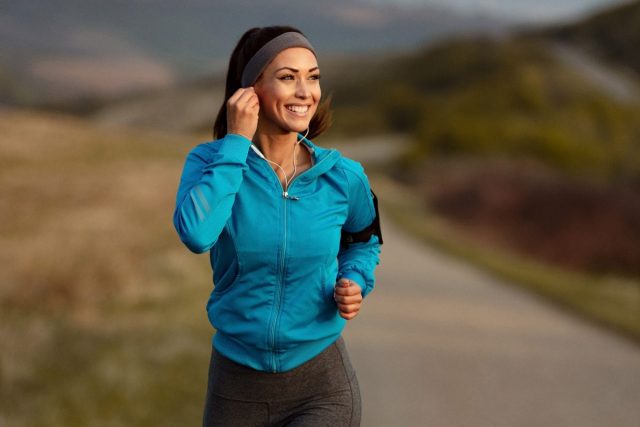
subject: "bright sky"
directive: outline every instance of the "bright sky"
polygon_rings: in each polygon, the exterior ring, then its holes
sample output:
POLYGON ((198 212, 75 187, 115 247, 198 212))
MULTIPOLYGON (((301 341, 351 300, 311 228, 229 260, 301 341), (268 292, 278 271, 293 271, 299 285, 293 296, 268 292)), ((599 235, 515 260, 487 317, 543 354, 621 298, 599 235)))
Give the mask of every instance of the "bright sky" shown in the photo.
POLYGON ((448 7, 465 13, 484 12, 495 16, 526 23, 561 21, 579 16, 594 8, 598 9, 610 5, 625 3, 629 0, 360 0, 372 3, 384 4, 395 3, 414 4, 418 5, 431 4, 448 7))

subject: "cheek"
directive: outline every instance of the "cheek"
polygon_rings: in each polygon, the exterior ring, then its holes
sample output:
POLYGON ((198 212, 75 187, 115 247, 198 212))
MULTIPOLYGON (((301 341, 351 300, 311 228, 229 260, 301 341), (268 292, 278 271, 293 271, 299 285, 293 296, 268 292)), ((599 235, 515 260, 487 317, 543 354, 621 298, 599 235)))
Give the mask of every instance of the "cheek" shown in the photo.
POLYGON ((264 98, 265 104, 276 106, 279 104, 283 103, 289 99, 290 99, 290 95, 289 95, 282 90, 273 90, 266 94, 264 98))

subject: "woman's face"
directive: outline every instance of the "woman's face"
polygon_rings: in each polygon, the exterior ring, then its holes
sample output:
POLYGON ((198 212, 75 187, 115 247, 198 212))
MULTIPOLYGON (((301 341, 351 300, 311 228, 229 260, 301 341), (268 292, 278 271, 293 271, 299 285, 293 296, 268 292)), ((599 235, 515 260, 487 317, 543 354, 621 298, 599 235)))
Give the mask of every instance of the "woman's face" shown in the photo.
POLYGON ((321 96, 321 92, 319 80, 320 74, 317 61, 315 55, 307 48, 288 48, 280 52, 264 70, 261 76, 254 85, 254 89, 260 100, 260 117, 259 128, 263 131, 275 129, 281 132, 305 132, 311 119, 315 113, 321 96))

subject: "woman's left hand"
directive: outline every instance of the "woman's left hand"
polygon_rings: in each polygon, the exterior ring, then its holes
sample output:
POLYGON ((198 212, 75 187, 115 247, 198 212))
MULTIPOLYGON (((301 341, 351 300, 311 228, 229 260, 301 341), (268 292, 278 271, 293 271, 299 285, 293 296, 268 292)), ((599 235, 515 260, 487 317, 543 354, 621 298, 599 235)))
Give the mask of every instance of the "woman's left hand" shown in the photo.
POLYGON ((334 288, 334 298, 338 307, 340 316, 348 320, 354 318, 358 313, 361 307, 363 298, 361 293, 362 287, 353 281, 342 277, 336 284, 334 288))

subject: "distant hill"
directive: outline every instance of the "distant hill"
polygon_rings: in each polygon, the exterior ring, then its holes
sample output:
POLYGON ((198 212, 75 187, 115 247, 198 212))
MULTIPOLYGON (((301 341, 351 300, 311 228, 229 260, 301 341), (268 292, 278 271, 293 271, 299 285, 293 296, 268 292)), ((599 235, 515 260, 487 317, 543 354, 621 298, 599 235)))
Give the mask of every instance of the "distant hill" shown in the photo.
POLYGON ((3 80, 23 82, 36 93, 18 95, 6 85, 0 85, 0 104, 32 105, 35 100, 63 101, 89 97, 109 97, 141 89, 165 88, 180 82, 223 71, 234 44, 244 31, 254 26, 285 24, 297 26, 307 34, 323 57, 335 54, 405 50, 427 41, 433 41, 447 35, 502 30, 506 24, 492 17, 459 14, 442 7, 400 4, 392 6, 368 3, 356 0, 339 0, 286 2, 282 0, 165 0, 158 2, 143 0, 83 0, 51 0, 34 7, 29 2, 10 2, 3 4, 0 25, 0 70, 4 71, 3 80))
POLYGON ((334 102, 336 109, 334 130, 350 134, 399 132, 411 135, 416 143, 401 169, 407 171, 420 168, 425 159, 454 155, 533 157, 559 170, 580 175, 640 177, 640 100, 638 96, 638 79, 626 80, 624 87, 635 89, 623 97, 601 82, 602 77, 614 82, 617 69, 586 63, 584 58, 566 58, 573 47, 592 37, 594 53, 598 48, 602 57, 617 58, 621 58, 613 64, 634 64, 640 57, 640 2, 618 6, 557 30, 515 32, 511 36, 471 38, 461 37, 430 46, 378 66, 372 75, 365 77, 354 75, 336 83, 334 102), (565 50, 557 50, 559 40, 564 42, 565 50), (572 35, 573 39, 561 39, 559 34, 572 35), (599 31, 610 35, 599 39, 599 31))
POLYGON ((453 40, 415 53, 378 68, 375 75, 359 81, 357 85, 347 81, 335 86, 335 129, 351 134, 399 132, 411 134, 417 142, 403 169, 419 168, 423 160, 434 156, 451 155, 499 155, 535 157, 559 169, 578 174, 615 175, 640 175, 640 105, 638 101, 622 103, 607 94, 585 77, 557 59, 546 42, 525 37, 466 39, 453 40))
POLYGON ((584 49, 589 52, 618 65, 631 68, 640 75, 640 1, 634 1, 627 4, 603 11, 579 22, 550 28, 537 33, 561 41, 571 43, 584 49))

